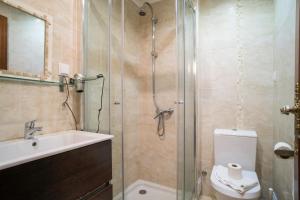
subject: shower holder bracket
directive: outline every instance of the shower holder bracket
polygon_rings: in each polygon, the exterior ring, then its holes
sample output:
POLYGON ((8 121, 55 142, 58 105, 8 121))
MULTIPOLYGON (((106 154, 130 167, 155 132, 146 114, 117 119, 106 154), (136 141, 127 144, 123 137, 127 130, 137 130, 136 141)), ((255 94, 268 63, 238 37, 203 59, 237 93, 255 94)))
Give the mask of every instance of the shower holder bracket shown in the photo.
POLYGON ((154 51, 153 52, 152 50, 151 55, 156 58, 158 57, 158 53, 154 51))

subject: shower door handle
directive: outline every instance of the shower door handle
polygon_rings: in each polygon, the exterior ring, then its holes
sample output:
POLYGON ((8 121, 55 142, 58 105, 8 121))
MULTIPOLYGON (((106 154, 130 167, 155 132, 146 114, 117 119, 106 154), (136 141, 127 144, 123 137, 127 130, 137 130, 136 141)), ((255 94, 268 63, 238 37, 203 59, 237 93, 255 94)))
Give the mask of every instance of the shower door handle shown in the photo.
POLYGON ((178 104, 184 104, 184 101, 182 100, 178 100, 180 101, 176 101, 173 103, 178 104))
POLYGON ((114 105, 120 105, 121 103, 117 101, 116 102, 115 100, 114 105))

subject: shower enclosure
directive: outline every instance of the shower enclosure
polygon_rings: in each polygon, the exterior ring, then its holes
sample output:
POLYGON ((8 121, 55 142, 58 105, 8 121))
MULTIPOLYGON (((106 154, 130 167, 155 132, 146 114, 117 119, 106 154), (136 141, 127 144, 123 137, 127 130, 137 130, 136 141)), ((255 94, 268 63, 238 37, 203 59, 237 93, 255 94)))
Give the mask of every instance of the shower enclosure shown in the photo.
MULTIPOLYGON (((169 0, 158 1, 144 4, 144 1, 122 0, 84 0, 84 32, 83 36, 84 52, 84 75, 104 74, 104 86, 103 107, 100 118, 100 132, 114 135, 112 148, 113 164, 113 179, 114 199, 138 199, 143 195, 149 195, 153 199, 169 199, 190 200, 196 197, 196 182, 197 178, 196 169, 196 119, 195 112, 196 108, 195 81, 195 48, 196 42, 195 35, 196 5, 190 0, 181 1, 169 0)), ((98 112, 100 104, 102 81, 95 81, 85 85, 85 92, 83 98, 83 125, 85 130, 96 131, 98 124, 98 112)))
POLYGON ((178 192, 178 199, 189 200, 198 197, 197 184, 198 175, 197 172, 197 147, 196 124, 196 63, 196 8, 192 1, 178 1, 177 19, 178 53, 178 64, 178 103, 178 146, 178 186, 177 184, 178 192))

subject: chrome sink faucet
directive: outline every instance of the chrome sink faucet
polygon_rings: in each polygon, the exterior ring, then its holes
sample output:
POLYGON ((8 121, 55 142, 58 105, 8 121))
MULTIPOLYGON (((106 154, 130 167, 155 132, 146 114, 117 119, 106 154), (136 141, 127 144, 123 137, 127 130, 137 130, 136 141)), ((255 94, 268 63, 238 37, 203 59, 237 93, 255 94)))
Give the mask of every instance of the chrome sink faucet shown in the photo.
POLYGON ((36 120, 31 121, 25 123, 24 135, 24 139, 34 139, 34 136, 35 132, 40 131, 42 131, 42 127, 35 127, 35 124, 36 120))

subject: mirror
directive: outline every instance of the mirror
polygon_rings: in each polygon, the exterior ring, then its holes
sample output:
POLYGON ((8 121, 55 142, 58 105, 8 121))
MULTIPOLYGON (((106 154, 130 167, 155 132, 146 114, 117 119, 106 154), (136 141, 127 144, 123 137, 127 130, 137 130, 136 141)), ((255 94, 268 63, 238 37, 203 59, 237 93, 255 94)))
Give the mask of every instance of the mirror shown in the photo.
POLYGON ((17 2, 17 5, 13 0, 8 1, 1 0, 0 3, 0 74, 21 76, 44 79, 48 78, 50 70, 49 69, 49 29, 51 24, 47 15, 43 14, 17 2))

